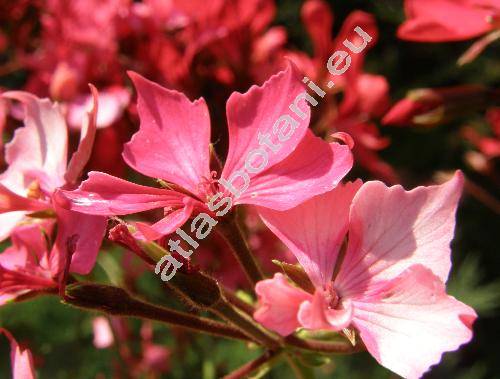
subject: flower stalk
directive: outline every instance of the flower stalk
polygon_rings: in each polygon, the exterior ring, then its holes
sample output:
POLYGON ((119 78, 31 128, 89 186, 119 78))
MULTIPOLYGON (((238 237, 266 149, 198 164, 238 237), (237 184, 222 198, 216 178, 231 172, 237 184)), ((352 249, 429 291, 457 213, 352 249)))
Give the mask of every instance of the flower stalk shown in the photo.
POLYGON ((78 283, 70 285, 66 288, 66 294, 64 302, 73 306, 101 311, 112 315, 132 317, 136 317, 158 321, 177 327, 197 332, 209 334, 221 337, 249 341, 248 337, 232 326, 213 320, 151 304, 134 297, 121 288, 106 285, 87 283, 78 283))
POLYGON ((217 229, 219 233, 224 239, 229 246, 233 254, 243 269, 249 282, 253 287, 258 282, 264 279, 264 275, 261 268, 250 249, 239 224, 235 216, 231 218, 227 219, 220 222, 221 227, 217 229))

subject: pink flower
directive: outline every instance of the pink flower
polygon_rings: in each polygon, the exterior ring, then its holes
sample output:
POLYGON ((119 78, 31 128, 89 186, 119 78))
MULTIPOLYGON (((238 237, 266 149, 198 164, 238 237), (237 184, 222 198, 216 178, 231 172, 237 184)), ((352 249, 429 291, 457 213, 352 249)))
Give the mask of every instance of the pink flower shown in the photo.
POLYGON ((69 238, 74 235, 80 236, 71 263, 70 271, 82 274, 89 273, 94 264, 105 229, 106 219, 102 217, 89 216, 63 209, 53 201, 53 195, 59 187, 71 188, 75 186, 91 153, 95 130, 97 91, 93 88, 94 108, 85 120, 78 149, 67 163, 68 129, 57 104, 53 104, 47 99, 40 99, 28 93, 15 91, 2 93, 2 98, 23 102, 26 111, 24 125, 16 130, 14 137, 5 149, 8 169, 0 175, 0 240, 7 238, 18 224, 30 215, 35 217, 39 211, 46 216, 56 216, 58 223, 58 232, 54 247, 53 257, 57 257, 59 270, 62 270, 66 255, 66 245, 69 238))
POLYGON ((173 232, 195 213, 203 211, 220 216, 228 212, 232 205, 249 204, 283 210, 294 206, 315 195, 332 189, 351 168, 352 158, 349 147, 335 143, 328 144, 308 131, 309 108, 303 99, 304 90, 292 65, 273 76, 261 87, 254 86, 245 94, 233 93, 227 103, 227 115, 229 131, 229 150, 223 169, 218 173, 210 170, 210 118, 204 98, 191 102, 181 93, 163 88, 134 73, 129 73, 138 91, 138 110, 141 121, 140 129, 125 147, 123 156, 128 165, 142 174, 168 182, 169 189, 142 186, 99 172, 91 172, 88 179, 76 191, 61 191, 61 204, 75 211, 103 216, 131 214, 157 208, 165 208, 165 217, 150 227, 139 223, 138 227, 147 239, 155 239, 173 232))
POLYGON ((53 228, 53 221, 45 221, 45 222, 25 225, 15 228, 11 235, 12 245, 0 254, 0 305, 3 305, 12 300, 20 297, 34 291, 45 292, 53 292, 58 288, 57 276, 59 272, 58 262, 48 248, 44 233, 50 234, 53 228))
POLYGON ((407 192, 400 186, 386 187, 381 181, 348 183, 284 212, 261 208, 261 215, 268 226, 290 249, 306 272, 314 288, 313 294, 293 285, 280 273, 273 278, 259 282, 256 287, 260 306, 253 316, 265 326, 285 336, 299 328, 341 331, 347 328, 354 329, 370 353, 379 363, 406 378, 418 378, 432 365, 439 362, 443 352, 454 350, 472 338, 471 326, 476 317, 474 310, 445 293, 445 285, 450 269, 450 243, 453 237, 455 222, 455 213, 463 183, 462 173, 457 172, 451 180, 443 185, 417 188, 407 192))
POLYGON ((400 26, 397 33, 399 38, 412 41, 423 42, 439 42, 464 40, 477 37, 499 27, 500 13, 500 2, 497 0, 405 0, 405 12, 407 16, 407 20, 400 26))
POLYGON ((35 371, 32 353, 29 349, 24 348, 20 346, 11 334, 6 330, 0 327, 0 333, 2 333, 7 337, 10 342, 11 348, 11 355, 12 377, 14 379, 35 379, 35 371))

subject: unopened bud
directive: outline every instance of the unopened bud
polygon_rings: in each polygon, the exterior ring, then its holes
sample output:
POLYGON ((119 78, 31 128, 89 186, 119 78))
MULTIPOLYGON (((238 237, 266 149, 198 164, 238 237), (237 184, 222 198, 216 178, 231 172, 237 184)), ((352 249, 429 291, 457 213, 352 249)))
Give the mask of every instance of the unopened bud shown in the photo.
POLYGON ((458 117, 484 110, 500 101, 500 96, 497 91, 488 89, 481 86, 473 85, 464 85, 455 87, 418 89, 409 91, 405 99, 401 100, 392 107, 382 120, 383 124, 388 125, 403 126, 410 125, 433 126, 447 122, 458 117))

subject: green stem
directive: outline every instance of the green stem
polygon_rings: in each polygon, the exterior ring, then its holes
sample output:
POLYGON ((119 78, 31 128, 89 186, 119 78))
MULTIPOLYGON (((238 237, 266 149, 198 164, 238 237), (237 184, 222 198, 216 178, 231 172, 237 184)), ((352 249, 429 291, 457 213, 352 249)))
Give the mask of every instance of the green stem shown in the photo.
POLYGON ((218 316, 229 322, 238 328, 250 338, 258 343, 271 349, 275 349, 280 346, 279 339, 263 329, 260 325, 256 323, 250 315, 240 310, 228 302, 224 296, 220 286, 214 278, 202 272, 198 272, 187 274, 182 272, 178 272, 171 280, 166 283, 179 297, 183 301, 192 307, 213 312, 218 316))
POLYGON ((292 347, 298 348, 304 350, 324 353, 331 354, 342 354, 346 355, 355 353, 360 352, 365 350, 365 346, 359 340, 355 347, 347 341, 343 342, 338 341, 336 342, 331 342, 321 341, 309 339, 302 339, 292 335, 285 338, 285 342, 287 346, 292 347))
POLYGON ((249 315, 252 316, 255 311, 255 310, 254 306, 248 303, 241 299, 231 290, 227 288, 223 287, 222 290, 223 290, 223 294, 227 301, 249 315))
POLYGON ((221 227, 216 229, 230 247, 233 254, 243 269, 250 283, 254 286, 258 282, 264 279, 264 275, 262 270, 251 251, 247 243, 243 233, 235 217, 220 222, 221 227))
POLYGON ((158 321, 174 326, 198 332, 205 333, 217 336, 248 341, 248 337, 232 326, 211 319, 173 310, 148 303, 133 297, 121 288, 105 285, 86 283, 77 283, 67 287, 64 302, 77 307, 98 310, 113 315, 136 317, 158 321))
POLYGON ((234 307, 226 302, 220 302, 211 308, 212 311, 219 316, 229 322, 238 327, 246 334, 264 346, 272 350, 280 348, 282 344, 280 340, 270 334, 253 321, 253 320, 249 315, 238 310, 234 307))

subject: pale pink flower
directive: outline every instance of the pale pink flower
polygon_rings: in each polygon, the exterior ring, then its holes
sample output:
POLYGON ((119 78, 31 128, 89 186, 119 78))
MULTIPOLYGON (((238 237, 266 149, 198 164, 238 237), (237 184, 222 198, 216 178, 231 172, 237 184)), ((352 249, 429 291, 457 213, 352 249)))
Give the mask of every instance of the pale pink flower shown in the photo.
POLYGON ((0 175, 0 240, 7 238, 18 224, 31 214, 41 212, 48 216, 55 214, 58 222, 58 231, 53 254, 61 269, 64 264, 66 245, 69 238, 74 235, 80 236, 71 262, 71 271, 83 274, 89 273, 94 264, 105 229, 106 221, 104 217, 89 216, 63 209, 53 201, 53 195, 58 187, 71 188, 75 187, 86 163, 90 157, 96 128, 95 124, 97 108, 97 91, 93 88, 94 100, 93 110, 85 119, 78 148, 69 161, 67 157, 68 143, 68 128, 58 105, 25 92, 15 91, 2 93, 2 99, 16 100, 21 102, 25 108, 24 126, 17 129, 11 142, 6 145, 5 152, 8 169, 0 175))
POLYGON ((348 146, 333 143, 328 144, 308 131, 310 109, 302 100, 297 102, 296 97, 305 92, 294 68, 291 64, 287 69, 273 76, 262 87, 252 86, 246 94, 233 93, 227 103, 227 115, 229 131, 229 151, 222 171, 218 173, 210 170, 210 118, 204 98, 191 102, 181 93, 163 88, 134 73, 130 74, 138 93, 138 110, 141 121, 140 129, 125 146, 123 157, 130 167, 145 175, 172 183, 171 189, 146 187, 98 172, 89 172, 89 177, 76 191, 61 191, 61 204, 75 211, 104 216, 130 214, 157 208, 165 208, 165 217, 150 227, 143 224, 136 224, 148 239, 155 239, 170 233, 183 224, 195 211, 209 211, 205 202, 220 201, 222 193, 233 201, 231 205, 249 204, 283 210, 294 206, 313 196, 334 188, 352 166, 352 157, 348 146), (232 184, 231 193, 223 188, 214 177, 219 176, 232 184), (303 117, 296 116, 288 107, 296 103, 303 117), (278 121, 283 114, 296 120, 288 123, 278 121), (264 150, 266 158, 253 153, 264 150), (250 165, 253 170, 246 169, 250 165))
POLYGON ((0 333, 3 333, 8 339, 10 343, 11 349, 11 355, 12 377, 14 379, 35 379, 35 371, 32 353, 30 350, 20 346, 11 334, 11 333, 4 329, 0 327, 0 333))
POLYGON ((280 273, 273 278, 259 282, 256 287, 260 306, 253 317, 265 326, 283 335, 291 334, 298 328, 342 331, 346 328, 354 329, 370 353, 379 363, 406 378, 418 378, 433 365, 439 362, 444 352, 454 350, 472 338, 471 328, 476 315, 473 309, 446 294, 445 285, 450 269, 450 243, 453 237, 455 222, 455 213, 463 183, 462 173, 457 172, 451 180, 443 185, 417 188, 407 192, 400 186, 388 187, 377 181, 348 183, 284 212, 261 208, 260 212, 266 224, 292 251, 306 272, 315 290, 311 293, 293 285, 280 273))
POLYGON ((109 322, 107 318, 103 316, 98 316, 100 317, 96 317, 92 320, 93 334, 94 334, 93 343, 96 348, 101 349, 107 348, 113 345, 114 341, 113 333, 109 322))

